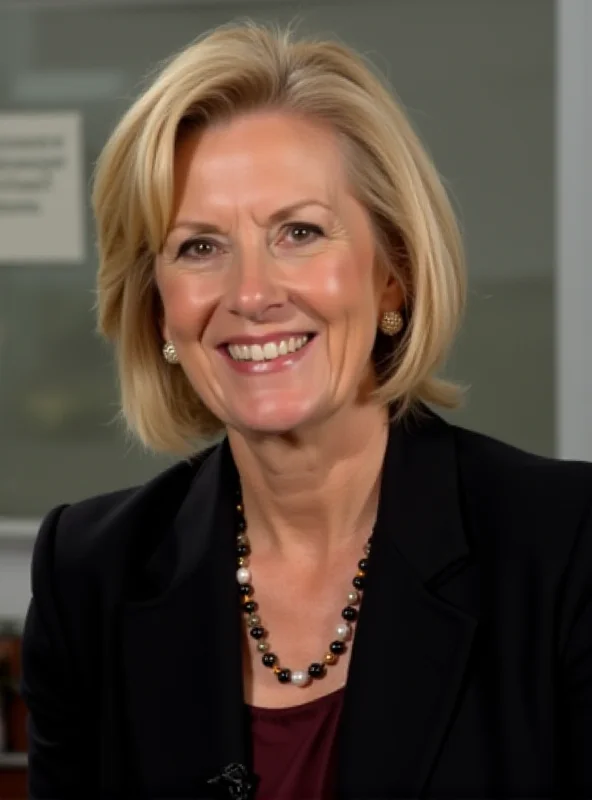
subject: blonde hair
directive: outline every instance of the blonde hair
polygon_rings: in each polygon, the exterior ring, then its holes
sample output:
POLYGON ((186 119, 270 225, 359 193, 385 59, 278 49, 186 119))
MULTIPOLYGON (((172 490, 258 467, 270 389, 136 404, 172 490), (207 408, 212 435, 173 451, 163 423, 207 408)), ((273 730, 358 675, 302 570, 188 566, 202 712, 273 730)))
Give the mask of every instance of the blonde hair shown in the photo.
POLYGON ((123 413, 131 429, 151 449, 181 453, 192 451, 197 441, 220 432, 223 425, 204 405, 181 369, 163 362, 160 322, 162 311, 154 279, 154 262, 167 236, 173 211, 173 160, 180 129, 186 125, 197 128, 250 111, 262 109, 286 110, 331 126, 345 145, 350 181, 357 197, 369 212, 376 230, 378 255, 404 287, 405 333, 392 339, 381 338, 381 353, 388 347, 388 363, 380 363, 378 398, 402 415, 422 401, 449 408, 458 404, 459 388, 435 376, 453 340, 464 305, 465 275, 462 247, 455 217, 439 176, 395 98, 360 57, 343 45, 332 41, 295 40, 292 33, 249 24, 220 28, 194 43, 170 61, 119 122, 98 160, 92 199, 98 228, 98 329, 116 344, 123 413))

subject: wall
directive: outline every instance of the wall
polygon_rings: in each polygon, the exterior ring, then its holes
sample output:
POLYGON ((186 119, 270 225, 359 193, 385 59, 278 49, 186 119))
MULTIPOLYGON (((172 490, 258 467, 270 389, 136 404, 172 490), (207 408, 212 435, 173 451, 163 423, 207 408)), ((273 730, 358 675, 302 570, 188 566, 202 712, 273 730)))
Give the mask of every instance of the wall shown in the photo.
POLYGON ((561 457, 592 461, 592 166, 590 144, 592 140, 592 5, 588 0, 559 0, 557 12, 558 32, 558 54, 557 181, 558 237, 557 260, 557 361, 558 453, 561 457))

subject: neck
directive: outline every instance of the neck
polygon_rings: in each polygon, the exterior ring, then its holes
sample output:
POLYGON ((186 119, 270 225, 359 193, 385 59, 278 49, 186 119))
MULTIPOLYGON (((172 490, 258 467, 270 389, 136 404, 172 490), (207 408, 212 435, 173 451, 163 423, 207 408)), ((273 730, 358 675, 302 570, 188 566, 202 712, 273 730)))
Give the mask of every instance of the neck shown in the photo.
POLYGON ((366 403, 340 411, 328 421, 296 434, 247 437, 237 431, 228 431, 229 442, 241 479, 244 506, 251 540, 256 541, 258 548, 272 550, 287 556, 307 550, 317 555, 336 551, 369 537, 375 520, 380 486, 380 476, 388 434, 388 411, 375 403, 366 403))

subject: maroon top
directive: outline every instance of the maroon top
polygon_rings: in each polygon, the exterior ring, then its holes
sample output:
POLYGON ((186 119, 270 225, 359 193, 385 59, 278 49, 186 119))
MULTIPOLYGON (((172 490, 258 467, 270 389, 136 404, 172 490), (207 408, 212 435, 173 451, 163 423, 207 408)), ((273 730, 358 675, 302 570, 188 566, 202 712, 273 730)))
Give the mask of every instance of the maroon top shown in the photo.
POLYGON ((336 793, 336 734, 345 690, 341 689, 305 704, 286 708, 250 708, 254 759, 254 771, 259 780, 256 798, 262 800, 334 800, 336 793))

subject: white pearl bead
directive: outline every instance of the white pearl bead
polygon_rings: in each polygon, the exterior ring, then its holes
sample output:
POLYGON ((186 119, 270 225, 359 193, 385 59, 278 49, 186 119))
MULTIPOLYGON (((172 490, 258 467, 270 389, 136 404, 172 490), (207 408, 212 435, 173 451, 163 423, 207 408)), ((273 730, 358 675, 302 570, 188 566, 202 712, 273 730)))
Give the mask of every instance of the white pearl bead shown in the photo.
POLYGON ((346 641, 350 637, 351 633, 351 626, 346 622, 341 622, 336 627, 336 636, 338 640, 342 641, 346 641))
POLYGON ((292 672, 291 677, 291 683, 296 686, 302 687, 306 686, 310 682, 310 678, 306 671, 297 670, 292 672))
POLYGON ((242 567, 237 570, 236 576, 239 584, 248 584, 251 579, 251 574, 249 569, 245 567, 242 567))
POLYGON ((348 593, 348 605, 354 605, 358 603, 359 601, 359 593, 355 590, 353 590, 348 593))

